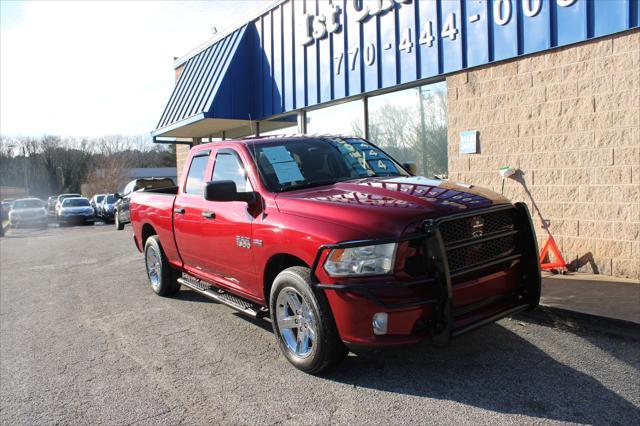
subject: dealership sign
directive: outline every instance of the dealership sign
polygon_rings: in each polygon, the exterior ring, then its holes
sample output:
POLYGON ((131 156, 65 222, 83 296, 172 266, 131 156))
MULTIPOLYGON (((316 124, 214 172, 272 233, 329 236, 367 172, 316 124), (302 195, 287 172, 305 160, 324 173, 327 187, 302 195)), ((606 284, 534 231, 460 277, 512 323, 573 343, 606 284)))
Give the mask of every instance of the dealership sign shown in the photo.
POLYGON ((261 75, 254 93, 261 97, 259 115, 263 117, 432 77, 611 34, 638 26, 638 0, 593 1, 589 0, 401 0, 290 0, 283 2, 253 21, 257 34, 257 46, 242 51, 254 50, 256 65, 261 75))
POLYGON ((640 13, 639 0, 317 0, 285 0, 230 33, 224 35, 187 58, 183 80, 161 125, 166 127, 189 117, 197 110, 210 118, 261 119, 299 109, 439 77, 464 70, 605 36, 639 27, 640 13), (193 108, 179 107, 195 96, 193 108))

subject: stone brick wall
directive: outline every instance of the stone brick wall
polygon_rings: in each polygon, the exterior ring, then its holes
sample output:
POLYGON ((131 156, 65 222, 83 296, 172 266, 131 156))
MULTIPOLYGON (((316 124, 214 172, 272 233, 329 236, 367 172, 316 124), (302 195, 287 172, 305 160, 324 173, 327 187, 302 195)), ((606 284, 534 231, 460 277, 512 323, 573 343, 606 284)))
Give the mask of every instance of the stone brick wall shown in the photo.
POLYGON ((547 239, 546 223, 571 269, 613 275, 640 278, 640 32, 636 30, 606 38, 448 76, 449 168, 451 179, 489 187, 499 192, 501 179, 497 170, 502 165, 519 169, 516 179, 507 179, 504 194, 515 201, 525 201, 532 212, 540 246, 547 239), (459 154, 459 134, 465 130, 479 130, 479 154, 459 154))
POLYGON ((190 149, 188 145, 180 144, 176 146, 176 158, 177 172, 178 180, 180 181, 182 175, 182 171, 190 149))

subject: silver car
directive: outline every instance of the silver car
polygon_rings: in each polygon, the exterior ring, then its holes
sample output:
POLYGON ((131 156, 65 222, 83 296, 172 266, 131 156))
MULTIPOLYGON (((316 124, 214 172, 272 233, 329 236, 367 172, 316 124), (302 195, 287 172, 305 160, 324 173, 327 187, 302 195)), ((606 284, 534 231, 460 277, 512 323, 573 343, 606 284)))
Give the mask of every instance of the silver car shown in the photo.
POLYGON ((65 198, 80 197, 82 196, 80 194, 72 193, 68 193, 66 194, 62 194, 58 196, 54 210, 55 215, 58 216, 60 207, 61 207, 62 202, 65 198))
POLYGON ((46 226, 48 221, 47 212, 42 201, 36 198, 27 198, 23 199, 19 199, 13 202, 11 209, 9 212, 9 223, 11 227, 16 228, 20 226, 36 225, 39 226, 46 226))
POLYGON ((93 224, 95 220, 95 211, 93 207, 91 207, 89 200, 84 197, 73 197, 69 198, 65 198, 61 203, 57 216, 58 221, 60 225, 71 224, 82 224, 89 223, 93 224))

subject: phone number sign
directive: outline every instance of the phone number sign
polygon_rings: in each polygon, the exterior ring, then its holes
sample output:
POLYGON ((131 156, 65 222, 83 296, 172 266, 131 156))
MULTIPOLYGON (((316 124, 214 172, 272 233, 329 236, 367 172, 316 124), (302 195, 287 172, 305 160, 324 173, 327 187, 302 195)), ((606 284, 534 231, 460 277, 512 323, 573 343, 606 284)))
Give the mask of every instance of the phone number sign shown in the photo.
POLYGON ((638 0, 366 0, 290 0, 281 3, 254 21, 258 33, 260 61, 266 62, 263 74, 267 93, 263 100, 263 108, 266 116, 328 101, 448 73, 607 35, 637 27, 640 20, 638 0))

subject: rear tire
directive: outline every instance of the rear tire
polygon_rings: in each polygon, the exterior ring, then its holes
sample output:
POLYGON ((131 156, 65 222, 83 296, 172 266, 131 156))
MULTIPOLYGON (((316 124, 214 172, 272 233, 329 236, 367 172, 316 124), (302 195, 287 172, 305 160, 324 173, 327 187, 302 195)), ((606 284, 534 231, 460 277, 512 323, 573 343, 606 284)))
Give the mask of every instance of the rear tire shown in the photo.
POLYGON ((180 286, 177 282, 177 273, 170 265, 161 247, 158 236, 153 235, 146 240, 144 252, 145 256, 145 264, 148 277, 152 288, 155 293, 161 296, 169 296, 174 294, 179 290, 180 286))
POLYGON ((120 222, 118 213, 117 210, 114 216, 114 222, 117 230, 124 230, 124 224, 120 222))
POLYGON ((336 365, 346 357, 348 351, 339 336, 329 304, 323 292, 312 288, 309 268, 296 266, 284 270, 275 278, 270 295, 270 309, 273 329, 282 353, 290 363, 300 370, 312 374, 317 374, 327 371, 336 365))

